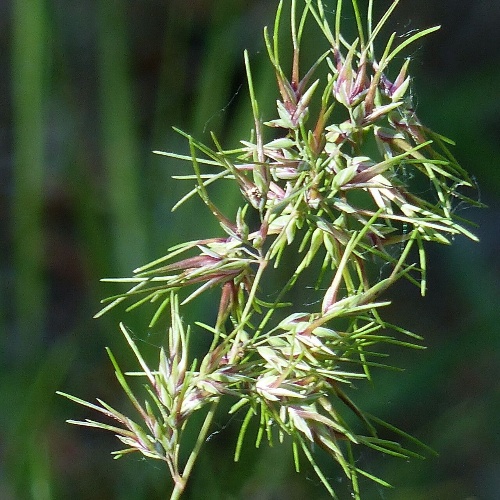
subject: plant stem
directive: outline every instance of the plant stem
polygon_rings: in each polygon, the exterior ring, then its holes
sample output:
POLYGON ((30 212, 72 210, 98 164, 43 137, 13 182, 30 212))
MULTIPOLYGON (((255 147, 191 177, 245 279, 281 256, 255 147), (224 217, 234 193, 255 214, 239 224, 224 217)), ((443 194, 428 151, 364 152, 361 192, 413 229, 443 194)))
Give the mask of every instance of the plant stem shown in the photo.
POLYGON ((179 499, 185 488, 186 484, 202 446, 205 441, 218 405, 218 401, 216 401, 211 406, 206 416, 194 447, 189 457, 181 477, 181 481, 176 481, 174 489, 170 498, 170 500, 175 500, 179 499))
POLYGON ((269 261, 269 251, 268 254, 262 259, 260 263, 254 279, 253 285, 248 296, 247 301, 239 322, 237 326, 228 338, 234 335, 235 339, 233 345, 232 353, 230 359, 231 363, 238 352, 238 347, 240 340, 241 333, 250 317, 256 293, 261 279, 265 269, 269 261))

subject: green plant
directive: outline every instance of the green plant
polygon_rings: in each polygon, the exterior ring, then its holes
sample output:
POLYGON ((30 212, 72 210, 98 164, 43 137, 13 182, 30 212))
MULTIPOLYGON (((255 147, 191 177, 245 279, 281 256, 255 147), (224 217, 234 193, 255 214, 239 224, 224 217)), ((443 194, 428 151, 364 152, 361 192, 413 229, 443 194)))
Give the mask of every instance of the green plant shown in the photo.
POLYGON ((214 135, 212 148, 179 131, 189 143, 190 155, 158 152, 166 156, 191 162, 195 174, 177 177, 196 184, 173 208, 198 194, 219 223, 223 233, 173 246, 167 255, 136 270, 133 277, 105 280, 132 284, 128 292, 109 298, 97 317, 126 300, 133 301, 127 311, 146 303, 158 304, 149 326, 170 310, 170 322, 167 346, 160 349, 158 367, 150 368, 124 324, 119 327, 141 366, 139 372, 124 373, 108 349, 119 383, 138 412, 140 424, 100 400, 96 405, 67 394, 61 394, 118 422, 114 425, 92 420, 69 422, 112 431, 127 447, 114 453, 116 457, 135 451, 166 462, 174 484, 171 499, 181 496, 202 446, 211 431, 212 420, 222 397, 235 401, 229 412, 244 414, 234 459, 240 456, 251 419, 260 421, 255 443, 291 440, 296 469, 300 470, 300 456, 305 456, 332 497, 337 495, 315 460, 314 446, 322 448, 338 463, 351 483, 354 498, 360 498, 359 474, 387 486, 386 482, 356 467, 354 445, 362 445, 401 458, 421 456, 396 442, 378 437, 378 428, 385 428, 421 447, 425 446, 396 428, 364 412, 350 398, 346 390, 357 380, 370 380, 372 367, 383 367, 381 347, 388 343, 420 349, 420 336, 383 320, 379 311, 390 303, 382 294, 401 277, 426 290, 426 242, 448 243, 459 234, 475 239, 453 212, 454 202, 475 203, 460 192, 473 184, 448 150, 449 140, 429 130, 418 120, 409 93, 408 58, 392 80, 389 67, 407 46, 438 28, 415 32, 398 44, 393 33, 377 58, 374 46, 399 0, 395 0, 377 24, 373 22, 373 1, 369 1, 366 30, 357 1, 351 0, 359 35, 350 43, 341 34, 343 0, 338 0, 332 29, 321 1, 306 0, 299 15, 296 0, 290 0, 292 55, 290 79, 282 66, 280 49, 283 0, 279 3, 273 33, 264 32, 269 59, 275 71, 279 93, 276 119, 264 122, 254 90, 248 55, 244 57, 255 124, 250 136, 238 149, 224 150, 214 135), (211 289, 221 290, 215 322, 184 323, 181 312, 184 305, 211 289), (300 70, 300 49, 307 23, 312 19, 325 39, 325 51, 305 73, 300 70), (236 183, 242 195, 241 205, 234 217, 225 215, 209 192, 213 183, 236 183), (187 423, 198 410, 206 413, 197 438, 185 464, 179 459, 187 423), (195 331, 211 334, 211 344, 201 360, 193 359, 188 345, 195 331), (141 404, 127 381, 127 376, 145 377, 146 401, 141 404), (358 432, 344 409, 357 417, 365 429, 358 432), (309 286, 311 299, 306 302, 300 291, 309 286), (289 262, 296 262, 289 273, 289 262))

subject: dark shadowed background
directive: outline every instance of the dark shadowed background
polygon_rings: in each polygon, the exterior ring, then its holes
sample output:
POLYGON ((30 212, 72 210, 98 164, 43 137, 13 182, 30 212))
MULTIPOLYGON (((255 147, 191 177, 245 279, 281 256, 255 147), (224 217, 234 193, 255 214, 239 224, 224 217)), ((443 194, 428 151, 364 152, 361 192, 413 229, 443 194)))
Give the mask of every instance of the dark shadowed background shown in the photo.
MULTIPOLYGON (((54 394, 59 389, 90 400, 99 397, 119 408, 128 408, 120 392, 104 349, 108 345, 125 368, 135 368, 118 330, 118 320, 126 321, 147 353, 164 341, 164 329, 148 330, 145 312, 116 310, 101 319, 93 320, 100 299, 118 290, 97 280, 104 276, 128 275, 133 268, 165 253, 170 245, 217 231, 206 210, 194 201, 172 215, 170 208, 188 186, 170 178, 173 173, 188 173, 189 166, 150 153, 155 149, 186 152, 186 144, 170 129, 174 125, 207 142, 212 129, 229 148, 247 136, 252 124, 243 69, 243 50, 248 48, 262 107, 273 106, 278 94, 265 55, 261 28, 273 22, 275 0, 2 0, 0 6, 0 499, 27 499, 124 500, 168 498, 169 482, 163 465, 132 456, 114 462, 109 454, 118 444, 114 437, 101 431, 76 428, 63 423, 68 418, 96 417, 54 394)), ((406 371, 374 373, 374 387, 360 385, 351 397, 363 408, 421 438, 441 455, 407 462, 359 451, 359 466, 394 483, 395 491, 364 483, 367 499, 416 500, 500 499, 500 127, 500 0, 461 2, 454 0, 402 0, 391 26, 401 34, 441 23, 442 29, 411 48, 414 95, 420 120, 457 142, 454 154, 478 182, 480 198, 489 208, 456 211, 479 224, 480 245, 458 238, 452 247, 430 249, 429 290, 425 300, 409 285, 401 284, 391 296, 390 318, 426 337, 427 351, 393 351, 392 362, 406 371)), ((195 471, 187 498, 280 500, 327 497, 312 473, 294 474, 288 451, 278 447, 255 450, 250 446, 239 465, 232 462, 236 431, 221 418, 195 471)), ((332 465, 326 472, 348 499, 341 471, 332 465)), ((198 320, 211 305, 200 300, 193 308, 198 320)), ((228 213, 235 207, 234 195, 226 194, 228 213)), ((378 9, 391 4, 386 0, 375 1, 378 9)))

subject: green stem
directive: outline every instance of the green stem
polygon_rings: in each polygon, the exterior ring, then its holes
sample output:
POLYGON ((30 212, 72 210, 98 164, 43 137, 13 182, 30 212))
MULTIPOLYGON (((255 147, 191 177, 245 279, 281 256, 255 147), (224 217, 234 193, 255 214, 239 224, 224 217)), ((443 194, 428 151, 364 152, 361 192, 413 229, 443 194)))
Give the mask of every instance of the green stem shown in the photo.
POLYGON ((239 338, 243 329, 251 314, 251 312, 258 287, 263 274, 269 260, 266 255, 261 261, 259 267, 255 276, 252 288, 250 291, 247 301, 239 322, 235 329, 228 338, 235 335, 235 339, 233 345, 234 349, 230 356, 231 358, 230 362, 234 361, 234 357, 238 353, 239 338))
POLYGON ((213 403, 206 416, 194 447, 189 457, 181 477, 176 480, 174 489, 170 498, 170 500, 175 500, 179 499, 184 490, 202 446, 205 441, 218 405, 218 402, 213 403))

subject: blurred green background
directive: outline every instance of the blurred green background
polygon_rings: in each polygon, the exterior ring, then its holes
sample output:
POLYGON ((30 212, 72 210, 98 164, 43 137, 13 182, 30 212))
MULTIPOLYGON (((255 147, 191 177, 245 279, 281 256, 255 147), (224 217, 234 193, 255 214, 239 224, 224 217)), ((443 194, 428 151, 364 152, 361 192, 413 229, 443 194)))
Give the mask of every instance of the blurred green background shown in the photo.
MULTIPOLYGON (((116 325, 124 318, 147 353, 164 341, 163 329, 147 330, 147 316, 140 310, 123 317, 123 309, 92 321, 101 299, 115 290, 97 280, 104 276, 128 275, 133 268, 165 253, 168 247, 185 239, 213 235, 208 212, 194 201, 172 215, 169 209, 188 186, 170 178, 172 174, 187 172, 190 167, 152 154, 151 149, 186 151, 186 146, 170 128, 174 125, 207 142, 212 129, 229 148, 245 137, 252 125, 244 76, 242 50, 249 50, 262 109, 273 104, 278 95, 266 60, 262 37, 263 25, 272 24, 276 1, 266 0, 5 0, 0 3, 0 276, 0 499, 167 499, 168 479, 162 465, 133 456, 114 462, 109 455, 118 443, 104 432, 68 426, 64 419, 95 416, 55 395, 57 388, 90 400, 99 397, 121 409, 126 407, 103 347, 110 346, 125 368, 134 368, 116 325)), ((418 500, 500 499, 500 164, 500 1, 492 0, 470 2, 415 0, 401 2, 391 25, 400 33, 441 23, 443 29, 412 48, 413 90, 420 120, 458 142, 453 152, 478 181, 480 199, 489 206, 486 210, 456 208, 459 214, 478 223, 479 245, 458 238, 451 248, 431 248, 428 296, 423 300, 416 289, 402 283, 392 294, 391 319, 425 336, 426 351, 393 351, 392 363, 407 368, 403 373, 375 373, 374 387, 360 385, 352 395, 361 407, 415 435, 440 452, 439 457, 405 462, 360 451, 359 466, 397 486, 394 491, 365 483, 366 499, 418 500)), ((279 447, 248 451, 239 464, 232 464, 236 428, 221 419, 194 474, 186 499, 284 499, 325 498, 325 493, 310 470, 299 476, 293 472, 289 453, 279 447)), ((341 471, 327 464, 327 474, 345 499, 349 497, 341 471)), ((230 193, 223 193, 229 214, 236 201, 230 193)), ((203 316, 209 304, 199 301, 193 313, 203 316)), ((353 21, 347 8, 344 22, 353 21)), ((375 2, 380 9, 391 2, 375 2)))

